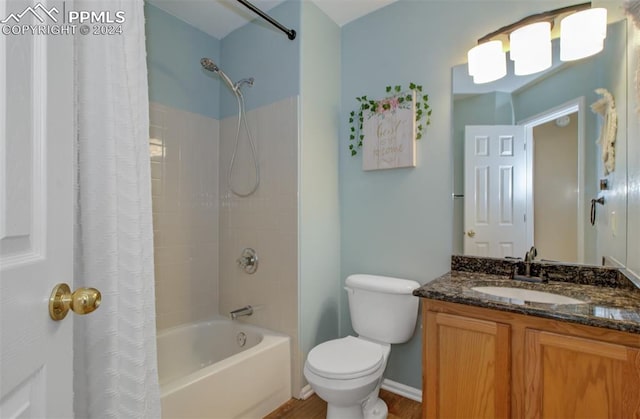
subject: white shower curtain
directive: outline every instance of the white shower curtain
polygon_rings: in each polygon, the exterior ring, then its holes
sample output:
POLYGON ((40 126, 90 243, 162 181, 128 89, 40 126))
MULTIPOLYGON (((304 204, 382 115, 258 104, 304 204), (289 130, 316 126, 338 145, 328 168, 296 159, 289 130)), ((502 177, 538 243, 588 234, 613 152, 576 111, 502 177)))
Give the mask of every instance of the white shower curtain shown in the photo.
POLYGON ((122 34, 112 35, 76 34, 77 158, 78 203, 76 217, 75 286, 94 286, 102 292, 103 299, 100 308, 89 316, 75 316, 74 361, 74 409, 76 418, 160 418, 160 409, 156 349, 155 304, 149 146, 148 97, 143 0, 75 0, 74 10, 124 12, 125 21, 122 25, 122 34))

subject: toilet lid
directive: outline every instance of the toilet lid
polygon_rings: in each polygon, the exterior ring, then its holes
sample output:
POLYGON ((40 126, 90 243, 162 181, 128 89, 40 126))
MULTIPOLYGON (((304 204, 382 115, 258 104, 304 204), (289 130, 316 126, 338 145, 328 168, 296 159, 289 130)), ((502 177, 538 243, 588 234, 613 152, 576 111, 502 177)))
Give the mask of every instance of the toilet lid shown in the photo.
POLYGON ((383 362, 383 348, 381 345, 350 336, 344 338, 332 340, 321 344, 312 349, 307 358, 307 365, 309 369, 318 375, 328 378, 339 379, 351 379, 369 375, 379 368, 383 362))

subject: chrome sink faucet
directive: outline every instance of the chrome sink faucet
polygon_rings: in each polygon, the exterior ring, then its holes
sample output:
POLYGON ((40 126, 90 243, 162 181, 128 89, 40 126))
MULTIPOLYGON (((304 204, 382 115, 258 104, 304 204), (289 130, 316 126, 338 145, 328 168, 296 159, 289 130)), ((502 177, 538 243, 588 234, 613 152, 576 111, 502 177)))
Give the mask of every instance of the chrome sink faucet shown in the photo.
POLYGON ((239 317, 244 316, 249 316, 253 314, 253 309, 251 305, 247 305, 247 306, 234 310, 230 312, 231 319, 235 320, 239 317))
POLYGON ((528 282, 541 283, 548 283, 549 280, 542 268, 540 268, 539 276, 537 277, 531 276, 531 265, 537 255, 537 250, 533 245, 530 250, 525 254, 524 261, 524 275, 518 275, 518 266, 521 263, 514 264, 513 276, 512 279, 517 280, 528 282))
POLYGON ((524 258, 525 272, 525 276, 529 277, 530 275, 531 277, 530 272, 531 264, 534 260, 537 255, 537 250, 533 245, 528 252, 527 251, 524 258))

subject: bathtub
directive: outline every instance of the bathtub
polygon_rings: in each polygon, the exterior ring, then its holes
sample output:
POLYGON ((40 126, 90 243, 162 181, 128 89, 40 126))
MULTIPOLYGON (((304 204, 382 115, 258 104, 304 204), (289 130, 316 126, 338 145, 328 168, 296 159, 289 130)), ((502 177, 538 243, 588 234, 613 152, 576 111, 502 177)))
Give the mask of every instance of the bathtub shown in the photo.
POLYGON ((204 322, 176 327, 159 332, 157 338, 158 359, 162 414, 162 419, 177 418, 261 418, 291 398, 290 337, 236 321, 221 318, 204 322))

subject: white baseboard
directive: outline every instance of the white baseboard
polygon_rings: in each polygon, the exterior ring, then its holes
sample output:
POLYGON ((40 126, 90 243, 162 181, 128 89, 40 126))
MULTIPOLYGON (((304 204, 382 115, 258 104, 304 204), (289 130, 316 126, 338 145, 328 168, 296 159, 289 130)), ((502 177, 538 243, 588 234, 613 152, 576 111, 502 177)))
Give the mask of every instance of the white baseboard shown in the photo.
MULTIPOLYGON (((388 379, 384 379, 381 387, 386 390, 393 393, 418 402, 421 403, 422 401, 422 390, 408 386, 388 379)), ((305 400, 312 396, 315 392, 308 383, 307 385, 302 388, 298 397, 298 399, 305 400)))
POLYGON ((422 390, 408 386, 388 379, 384 379, 381 387, 386 390, 404 397, 422 403, 422 390))
POLYGON ((308 383, 301 390, 298 398, 301 400, 305 400, 312 396, 315 392, 308 383))

